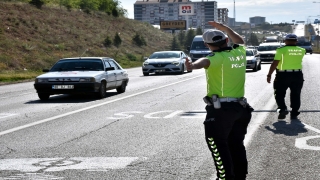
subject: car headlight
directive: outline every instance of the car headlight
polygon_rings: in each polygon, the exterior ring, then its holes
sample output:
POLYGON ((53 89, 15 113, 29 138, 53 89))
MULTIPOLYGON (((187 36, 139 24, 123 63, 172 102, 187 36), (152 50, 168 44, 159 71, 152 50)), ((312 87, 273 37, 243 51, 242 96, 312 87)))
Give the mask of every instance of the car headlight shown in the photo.
POLYGON ((178 66, 179 66, 180 62, 179 61, 175 61, 171 63, 175 65, 178 66))
POLYGON ((145 61, 143 64, 143 66, 145 66, 149 65, 149 62, 145 61))
POLYGON ((81 78, 80 77, 79 82, 95 82, 95 79, 93 78, 81 78))
POLYGON ((35 83, 44 83, 48 82, 48 79, 46 78, 36 78, 35 83))

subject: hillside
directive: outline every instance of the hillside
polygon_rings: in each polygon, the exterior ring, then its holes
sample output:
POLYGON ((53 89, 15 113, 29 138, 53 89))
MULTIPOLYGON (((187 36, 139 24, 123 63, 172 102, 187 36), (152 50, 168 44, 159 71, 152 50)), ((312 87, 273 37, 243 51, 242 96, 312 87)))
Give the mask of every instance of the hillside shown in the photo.
POLYGON ((150 24, 126 18, 116 18, 105 13, 97 12, 86 13, 80 10, 68 10, 60 7, 44 6, 40 9, 25 3, 20 3, 0 2, 0 74, 26 69, 29 71, 39 71, 44 68, 48 68, 60 58, 66 57, 83 56, 107 56, 115 58, 124 68, 128 67, 141 66, 143 57, 150 55, 153 51, 164 50, 168 49, 172 40, 172 35, 154 28, 150 24), (120 37, 122 43, 117 47, 113 45, 105 46, 104 43, 108 36, 112 43, 117 32, 120 37), (139 47, 132 40, 136 35, 140 35, 145 41, 147 45, 139 47))

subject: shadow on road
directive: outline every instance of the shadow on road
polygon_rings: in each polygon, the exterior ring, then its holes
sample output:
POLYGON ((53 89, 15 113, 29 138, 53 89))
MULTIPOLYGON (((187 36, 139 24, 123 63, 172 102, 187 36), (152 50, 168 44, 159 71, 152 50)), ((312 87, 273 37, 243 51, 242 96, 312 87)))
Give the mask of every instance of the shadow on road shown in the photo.
POLYGON ((307 130, 304 126, 299 119, 294 119, 296 120, 291 120, 289 123, 285 121, 281 120, 282 121, 278 121, 272 124, 274 128, 268 127, 270 126, 265 126, 265 130, 266 129, 274 133, 275 134, 282 134, 288 136, 296 136, 300 133, 306 133, 307 131, 307 130))

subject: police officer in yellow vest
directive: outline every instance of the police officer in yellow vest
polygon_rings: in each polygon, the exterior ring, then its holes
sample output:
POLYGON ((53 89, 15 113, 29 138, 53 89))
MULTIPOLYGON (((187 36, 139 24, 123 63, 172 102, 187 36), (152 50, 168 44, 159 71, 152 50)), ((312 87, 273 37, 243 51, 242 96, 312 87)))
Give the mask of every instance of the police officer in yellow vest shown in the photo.
POLYGON ((278 48, 275 55, 274 60, 270 67, 269 72, 267 76, 267 82, 270 83, 272 73, 276 70, 276 74, 273 85, 276 103, 277 103, 279 112, 278 119, 285 119, 286 115, 289 113, 285 102, 285 98, 287 89, 290 88, 290 105, 292 109, 290 113, 290 119, 297 119, 297 117, 300 113, 299 111, 301 103, 300 97, 303 84, 304 80, 302 70, 302 60, 306 52, 306 49, 296 46, 298 38, 295 34, 288 34, 285 38, 285 46, 278 48))
POLYGON ((204 123, 206 141, 211 152, 216 168, 217 176, 217 180, 245 180, 248 172, 248 165, 245 147, 243 142, 247 131, 247 127, 251 119, 251 113, 253 110, 244 97, 244 90, 246 71, 246 51, 244 46, 238 45, 244 43, 242 37, 230 28, 218 22, 208 21, 215 29, 208 30, 202 34, 205 45, 213 52, 206 57, 201 58, 193 62, 186 62, 186 66, 188 70, 205 68, 207 84, 207 95, 203 98, 207 105, 206 108, 207 114, 204 123), (234 44, 233 47, 228 47, 228 37, 222 31, 226 32, 234 44))

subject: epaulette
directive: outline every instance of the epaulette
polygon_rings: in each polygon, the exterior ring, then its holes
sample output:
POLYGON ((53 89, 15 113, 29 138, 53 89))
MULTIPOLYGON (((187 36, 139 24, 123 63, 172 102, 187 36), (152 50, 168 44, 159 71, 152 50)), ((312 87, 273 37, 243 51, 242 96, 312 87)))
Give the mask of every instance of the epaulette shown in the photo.
POLYGON ((239 44, 234 44, 233 47, 234 49, 240 46, 239 44))

